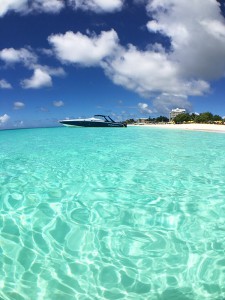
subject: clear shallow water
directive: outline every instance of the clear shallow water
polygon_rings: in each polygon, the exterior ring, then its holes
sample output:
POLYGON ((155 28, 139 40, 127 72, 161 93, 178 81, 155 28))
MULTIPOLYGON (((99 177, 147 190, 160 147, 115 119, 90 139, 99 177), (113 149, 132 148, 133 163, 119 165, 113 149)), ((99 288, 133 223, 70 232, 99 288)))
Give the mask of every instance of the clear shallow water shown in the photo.
POLYGON ((164 130, 153 128, 129 128, 84 128, 78 129, 60 128, 5 131, 0 132, 0 203, 1 207, 0 224, 0 298, 18 300, 24 299, 33 300, 87 300, 98 299, 201 300, 205 299, 220 300, 225 298, 225 134, 164 130))

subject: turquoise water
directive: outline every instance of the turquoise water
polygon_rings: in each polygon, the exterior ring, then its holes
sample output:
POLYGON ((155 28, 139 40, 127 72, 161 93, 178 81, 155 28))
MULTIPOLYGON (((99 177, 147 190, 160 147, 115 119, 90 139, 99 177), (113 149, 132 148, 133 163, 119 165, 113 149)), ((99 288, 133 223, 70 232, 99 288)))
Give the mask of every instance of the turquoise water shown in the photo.
POLYGON ((201 300, 205 299, 220 300, 225 298, 225 134, 196 132, 137 127, 127 128, 59 128, 0 131, 0 203, 1 207, 0 224, 0 299, 19 300, 23 299, 34 300, 93 300, 97 299, 172 300, 201 300))

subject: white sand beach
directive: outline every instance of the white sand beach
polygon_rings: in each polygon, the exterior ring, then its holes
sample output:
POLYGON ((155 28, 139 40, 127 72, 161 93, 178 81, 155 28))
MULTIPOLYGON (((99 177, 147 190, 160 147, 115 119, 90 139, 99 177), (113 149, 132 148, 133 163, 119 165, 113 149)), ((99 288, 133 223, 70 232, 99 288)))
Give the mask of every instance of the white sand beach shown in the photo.
POLYGON ((168 129, 175 129, 188 130, 201 131, 210 132, 214 132, 225 133, 225 125, 209 124, 203 124, 194 123, 190 124, 153 124, 135 125, 129 125, 131 126, 135 126, 152 127, 168 129))

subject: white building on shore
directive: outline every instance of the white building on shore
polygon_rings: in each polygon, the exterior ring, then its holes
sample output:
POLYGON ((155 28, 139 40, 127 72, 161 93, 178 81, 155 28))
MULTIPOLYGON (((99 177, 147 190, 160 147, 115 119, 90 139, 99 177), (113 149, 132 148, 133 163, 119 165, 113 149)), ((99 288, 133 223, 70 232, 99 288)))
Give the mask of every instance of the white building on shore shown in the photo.
POLYGON ((172 109, 172 111, 170 113, 169 120, 172 121, 173 121, 173 120, 177 115, 181 114, 185 114, 186 112, 186 110, 185 109, 175 108, 177 109, 172 109))

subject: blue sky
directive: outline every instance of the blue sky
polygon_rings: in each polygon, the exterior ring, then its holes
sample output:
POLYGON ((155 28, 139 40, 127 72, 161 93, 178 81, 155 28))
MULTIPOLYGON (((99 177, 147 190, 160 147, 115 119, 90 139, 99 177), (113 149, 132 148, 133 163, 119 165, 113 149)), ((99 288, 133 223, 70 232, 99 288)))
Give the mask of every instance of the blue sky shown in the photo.
POLYGON ((109 114, 117 120, 162 115, 168 116, 170 110, 177 107, 185 108, 192 112, 210 111, 225 117, 225 8, 224 1, 208 0, 59 0, 7 0, 0 3, 0 129, 24 127, 55 126, 59 119, 75 117, 89 117, 95 114, 109 114))

